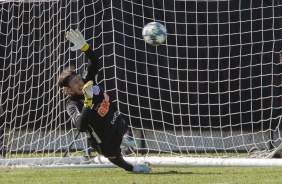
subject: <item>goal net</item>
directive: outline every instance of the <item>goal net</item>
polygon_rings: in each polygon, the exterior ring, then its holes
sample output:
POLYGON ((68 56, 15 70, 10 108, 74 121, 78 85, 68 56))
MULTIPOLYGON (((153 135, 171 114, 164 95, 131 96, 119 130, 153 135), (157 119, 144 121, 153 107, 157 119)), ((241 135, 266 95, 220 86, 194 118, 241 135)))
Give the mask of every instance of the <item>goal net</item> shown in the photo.
MULTIPOLYGON (((148 162, 152 164, 174 165, 178 163, 182 165, 210 165, 209 158, 231 158, 226 161, 232 166, 243 164, 242 159, 250 160, 246 164, 253 165, 253 158, 267 158, 267 163, 281 165, 281 161, 272 158, 280 158, 281 139, 282 91, 282 59, 281 55, 282 27, 282 3, 278 0, 176 0, 172 1, 114 0, 65 1, 53 0, 0 0, 0 61, 1 105, 3 109, 0 127, 0 147, 1 153, 0 166, 20 166, 24 165, 41 166, 64 164, 73 164, 80 165, 94 163, 108 163, 103 157, 98 158, 96 153, 87 143, 85 134, 77 131, 65 109, 66 98, 57 84, 57 79, 63 69, 71 65, 76 66, 78 72, 82 73, 87 59, 83 53, 70 51, 71 44, 65 38, 65 33, 72 28, 80 30, 103 64, 98 80, 113 99, 124 118, 130 124, 129 133, 136 142, 136 147, 123 150, 123 154, 131 162, 148 162), (168 34, 166 43, 159 46, 152 46, 145 43, 142 37, 142 29, 147 23, 156 21, 166 26, 168 34)), ((262 162, 255 159, 256 164, 262 162)))

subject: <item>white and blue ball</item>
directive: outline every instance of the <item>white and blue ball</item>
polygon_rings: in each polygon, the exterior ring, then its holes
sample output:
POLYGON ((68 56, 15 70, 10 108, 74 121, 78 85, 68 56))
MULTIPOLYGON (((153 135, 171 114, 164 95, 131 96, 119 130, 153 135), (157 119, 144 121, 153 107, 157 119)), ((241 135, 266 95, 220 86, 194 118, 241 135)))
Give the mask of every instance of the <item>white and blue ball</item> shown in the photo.
POLYGON ((165 42, 166 40, 167 35, 167 31, 164 25, 163 25, 158 22, 152 22, 145 25, 142 31, 142 35, 146 43, 147 43, 153 46, 157 46, 165 42))

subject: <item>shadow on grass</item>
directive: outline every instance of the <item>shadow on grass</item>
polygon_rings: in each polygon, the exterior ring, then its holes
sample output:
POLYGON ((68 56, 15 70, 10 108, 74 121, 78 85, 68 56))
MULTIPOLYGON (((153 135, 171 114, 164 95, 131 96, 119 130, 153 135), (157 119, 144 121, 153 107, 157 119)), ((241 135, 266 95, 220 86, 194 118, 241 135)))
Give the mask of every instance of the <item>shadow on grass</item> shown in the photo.
POLYGON ((159 171, 160 172, 152 170, 152 172, 150 173, 145 173, 143 174, 163 175, 169 174, 172 175, 170 174, 181 175, 183 174, 187 175, 185 174, 202 175, 220 175, 223 173, 219 172, 208 172, 204 173, 200 172, 185 172, 179 171, 181 172, 173 170, 165 172, 159 171))
POLYGON ((151 173, 133 173, 131 174, 136 174, 151 175, 158 175, 173 174, 196 174, 192 172, 180 172, 172 170, 170 171, 163 172, 159 171, 161 172, 155 171, 151 171, 151 173))

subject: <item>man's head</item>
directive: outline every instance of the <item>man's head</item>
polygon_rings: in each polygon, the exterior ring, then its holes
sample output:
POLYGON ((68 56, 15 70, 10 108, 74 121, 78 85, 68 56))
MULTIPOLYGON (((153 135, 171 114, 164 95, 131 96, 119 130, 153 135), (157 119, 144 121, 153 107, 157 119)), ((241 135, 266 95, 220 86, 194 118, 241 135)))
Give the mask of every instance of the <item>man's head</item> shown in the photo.
POLYGON ((63 93, 64 93, 69 96, 78 95, 83 95, 82 89, 84 85, 84 83, 81 76, 74 71, 74 67, 69 67, 65 69, 64 69, 61 74, 58 80, 58 85, 61 87, 63 87, 63 93))

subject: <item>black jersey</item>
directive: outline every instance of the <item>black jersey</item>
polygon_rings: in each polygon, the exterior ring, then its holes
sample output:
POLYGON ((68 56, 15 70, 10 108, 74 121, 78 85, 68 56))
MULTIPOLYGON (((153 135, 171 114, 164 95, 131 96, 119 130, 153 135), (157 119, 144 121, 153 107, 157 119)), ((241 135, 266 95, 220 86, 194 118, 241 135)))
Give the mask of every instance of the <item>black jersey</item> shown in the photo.
POLYGON ((112 102, 112 100, 105 92, 96 82, 96 77, 98 73, 99 69, 99 63, 98 59, 90 47, 85 53, 89 60, 87 67, 87 69, 83 75, 83 79, 85 83, 92 79, 94 92, 91 107, 84 107, 84 95, 77 95, 67 99, 67 111, 75 125, 78 131, 88 133, 88 137, 93 142, 97 144, 105 142, 111 137, 116 130, 117 124, 115 121, 119 115, 116 106, 112 102))

